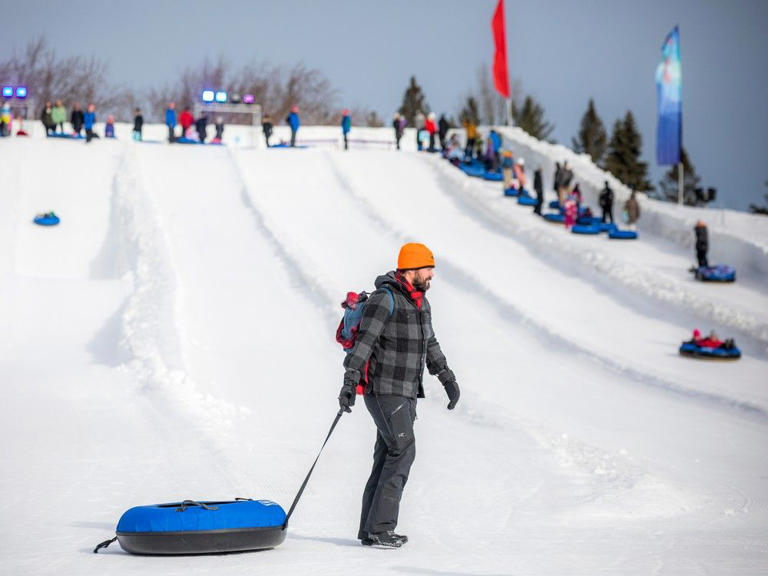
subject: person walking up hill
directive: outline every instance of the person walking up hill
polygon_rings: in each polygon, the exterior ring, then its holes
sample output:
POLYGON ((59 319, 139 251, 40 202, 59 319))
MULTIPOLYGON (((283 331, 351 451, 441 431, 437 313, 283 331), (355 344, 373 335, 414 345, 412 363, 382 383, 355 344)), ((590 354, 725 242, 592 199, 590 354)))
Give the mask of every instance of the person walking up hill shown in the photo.
POLYGON ((376 278, 376 289, 369 298, 363 312, 354 347, 344 360, 345 370, 343 384, 338 399, 341 408, 349 412, 355 402, 357 385, 364 382, 364 401, 377 429, 373 467, 364 491, 358 537, 364 546, 399 548, 408 541, 408 537, 396 533, 401 496, 415 458, 414 424, 416 417, 417 398, 423 398, 423 367, 442 382, 449 400, 448 409, 452 410, 459 401, 460 391, 454 374, 449 367, 433 330, 430 304, 426 297, 434 274, 435 260, 431 251, 422 244, 410 243, 402 246, 398 258, 397 269, 376 278))

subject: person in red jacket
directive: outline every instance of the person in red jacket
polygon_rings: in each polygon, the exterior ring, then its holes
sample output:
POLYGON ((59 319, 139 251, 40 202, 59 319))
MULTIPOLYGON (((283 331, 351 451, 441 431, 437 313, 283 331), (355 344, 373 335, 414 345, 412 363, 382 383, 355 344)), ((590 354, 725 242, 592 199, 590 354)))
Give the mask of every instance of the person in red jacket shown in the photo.
POLYGON ((190 111, 188 107, 184 107, 184 108, 179 117, 179 123, 182 128, 182 137, 186 137, 186 133, 188 128, 194 124, 194 118, 190 111))
POLYGON ((425 128, 429 135, 429 147, 428 152, 435 152, 435 134, 437 129, 435 119, 435 113, 430 113, 427 117, 425 124, 425 128))

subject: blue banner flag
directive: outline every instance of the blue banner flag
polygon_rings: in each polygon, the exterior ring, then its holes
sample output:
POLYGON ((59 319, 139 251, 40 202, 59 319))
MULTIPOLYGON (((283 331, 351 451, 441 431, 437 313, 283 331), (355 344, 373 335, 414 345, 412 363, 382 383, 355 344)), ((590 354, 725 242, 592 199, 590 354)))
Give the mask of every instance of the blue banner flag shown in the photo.
POLYGON ((677 26, 668 34, 662 47, 662 60, 656 71, 656 79, 658 99, 657 157, 657 164, 662 165, 676 164, 680 162, 682 143, 682 90, 679 28, 677 26))

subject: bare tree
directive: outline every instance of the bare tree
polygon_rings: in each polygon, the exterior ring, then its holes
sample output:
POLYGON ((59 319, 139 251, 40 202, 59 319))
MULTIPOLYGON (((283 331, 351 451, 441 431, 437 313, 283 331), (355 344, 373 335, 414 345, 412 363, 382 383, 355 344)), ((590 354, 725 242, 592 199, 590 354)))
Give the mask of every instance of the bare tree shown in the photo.
POLYGON ((85 103, 93 102, 99 110, 113 114, 120 119, 126 119, 130 113, 130 106, 135 100, 134 94, 119 86, 110 86, 107 80, 107 64, 95 57, 72 56, 64 58, 58 58, 54 50, 48 47, 45 37, 40 37, 28 43, 24 52, 20 54, 14 51, 9 58, 0 62, 0 77, 13 84, 27 86, 29 95, 40 108, 46 101, 63 100, 67 106, 76 100, 85 103))

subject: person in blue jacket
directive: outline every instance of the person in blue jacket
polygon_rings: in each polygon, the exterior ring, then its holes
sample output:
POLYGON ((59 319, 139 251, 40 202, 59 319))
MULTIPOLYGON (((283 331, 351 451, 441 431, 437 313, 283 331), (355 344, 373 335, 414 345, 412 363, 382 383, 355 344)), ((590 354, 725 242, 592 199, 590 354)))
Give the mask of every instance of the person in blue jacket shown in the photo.
POLYGON ((491 129, 490 132, 489 137, 493 145, 494 167, 499 166, 500 162, 500 153, 502 145, 502 140, 501 136, 495 129, 491 129))
POLYGON ((165 123, 168 128, 168 139, 169 143, 173 143, 175 140, 175 136, 174 132, 177 120, 176 115, 175 106, 175 102, 170 102, 165 112, 165 123))
POLYGON ((342 113, 341 127, 343 135, 344 143, 344 149, 348 151, 348 134, 351 128, 351 119, 349 110, 344 109, 342 113))
POLYGON ((92 103, 90 103, 84 115, 84 125, 86 133, 86 142, 90 142, 94 138, 99 138, 97 134, 93 130, 96 119, 95 110, 95 105, 92 103))
POLYGON ((289 114, 286 118, 286 122, 290 125, 291 131, 291 139, 290 146, 295 148, 295 144, 297 132, 300 126, 300 118, 298 114, 299 110, 297 105, 293 105, 289 114))

